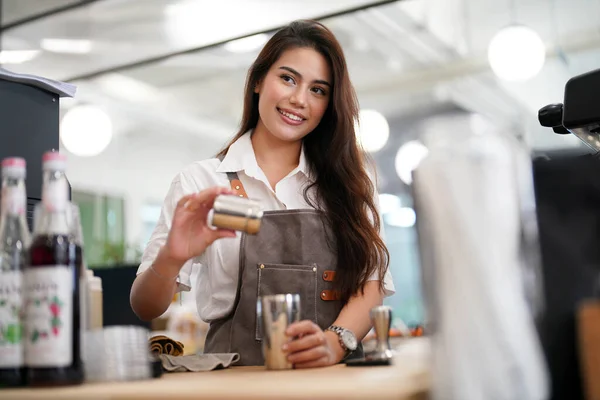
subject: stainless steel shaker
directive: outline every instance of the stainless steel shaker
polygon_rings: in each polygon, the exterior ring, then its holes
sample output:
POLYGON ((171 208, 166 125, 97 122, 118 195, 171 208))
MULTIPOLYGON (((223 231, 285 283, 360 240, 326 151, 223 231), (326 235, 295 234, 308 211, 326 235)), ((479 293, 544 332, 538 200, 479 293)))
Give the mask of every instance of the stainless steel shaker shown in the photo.
POLYGON ((260 203, 254 200, 232 195, 220 195, 215 199, 212 212, 212 225, 216 227, 227 229, 231 229, 244 232, 250 234, 256 234, 260 229, 261 221, 263 214, 263 209, 260 203))
POLYGON ((278 294, 260 297, 257 306, 257 317, 260 322, 260 327, 262 335, 262 346, 265 363, 266 368, 272 370, 293 369, 293 365, 287 360, 287 354, 282 350, 282 346, 290 340, 285 333, 286 330, 290 324, 300 321, 300 294, 278 294))

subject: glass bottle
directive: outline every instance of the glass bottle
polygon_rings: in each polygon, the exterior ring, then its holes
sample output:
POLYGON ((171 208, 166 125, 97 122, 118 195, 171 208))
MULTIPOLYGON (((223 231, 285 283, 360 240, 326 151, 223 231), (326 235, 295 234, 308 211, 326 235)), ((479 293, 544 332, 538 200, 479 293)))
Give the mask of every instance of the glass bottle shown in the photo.
POLYGON ((25 375, 23 365, 22 323, 22 274, 30 238, 25 216, 26 212, 26 190, 25 186, 26 168, 26 161, 21 158, 7 158, 2 161, 2 203, 0 207, 0 334, 0 387, 13 386, 20 386, 25 384, 25 375))
POLYGON ((67 179, 65 175, 66 157, 56 152, 49 152, 43 155, 43 181, 42 200, 29 254, 29 263, 24 274, 25 286, 25 363, 28 369, 28 382, 30 386, 58 386, 82 383, 84 376, 81 356, 80 319, 80 279, 82 260, 81 248, 73 237, 73 231, 69 217, 70 207, 67 179))

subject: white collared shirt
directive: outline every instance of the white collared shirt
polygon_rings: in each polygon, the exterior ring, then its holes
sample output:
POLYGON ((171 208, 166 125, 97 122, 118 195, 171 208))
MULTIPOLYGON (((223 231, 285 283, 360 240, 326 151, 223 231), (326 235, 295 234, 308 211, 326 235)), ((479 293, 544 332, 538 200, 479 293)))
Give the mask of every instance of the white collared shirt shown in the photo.
MULTIPOLYGON (((222 162, 215 158, 192 163, 180 172, 172 182, 163 204, 161 214, 145 250, 137 274, 142 273, 152 264, 160 249, 166 241, 177 202, 184 196, 215 186, 231 187, 226 172, 236 172, 245 189, 248 197, 259 201, 266 210, 303 209, 313 209, 306 202, 303 195, 304 188, 312 182, 303 149, 300 158, 299 165, 284 178, 272 189, 264 173, 257 163, 250 138, 251 133, 248 132, 229 147, 229 151, 222 162)), ((188 291, 193 288, 200 317, 206 322, 227 315, 233 306, 237 289, 240 243, 241 235, 238 231, 236 237, 219 239, 209 246, 202 255, 186 262, 179 274, 179 290, 188 291), (193 287, 191 278, 193 269, 197 274, 193 287)), ((389 270, 384 280, 387 297, 395 291, 389 270)), ((371 279, 379 279, 375 274, 371 279)))

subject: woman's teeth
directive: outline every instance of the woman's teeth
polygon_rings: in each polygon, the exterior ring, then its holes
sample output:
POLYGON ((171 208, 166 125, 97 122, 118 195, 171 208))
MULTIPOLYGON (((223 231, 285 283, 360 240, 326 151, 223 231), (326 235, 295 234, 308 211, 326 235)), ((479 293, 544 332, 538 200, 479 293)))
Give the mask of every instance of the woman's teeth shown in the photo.
POLYGON ((286 111, 279 110, 280 113, 285 116, 293 120, 298 121, 302 121, 303 119, 293 114, 285 112, 286 111))

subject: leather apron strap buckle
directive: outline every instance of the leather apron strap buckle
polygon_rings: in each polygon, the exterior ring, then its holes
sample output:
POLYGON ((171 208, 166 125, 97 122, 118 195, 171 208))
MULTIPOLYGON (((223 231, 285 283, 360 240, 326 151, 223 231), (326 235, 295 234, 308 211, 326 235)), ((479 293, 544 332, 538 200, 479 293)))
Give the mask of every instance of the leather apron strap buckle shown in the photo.
POLYGON ((335 278, 335 271, 331 271, 327 270, 325 271, 324 271, 322 276, 323 280, 329 282, 333 282, 335 278))
POLYGON ((335 301, 340 299, 340 295, 338 291, 332 290, 322 290, 320 296, 321 300, 326 301, 335 301))
POLYGON ((247 194, 243 185, 241 181, 237 178, 235 179, 230 179, 230 183, 231 189, 235 191, 235 192, 239 197, 248 198, 247 194))
MULTIPOLYGON (((235 172, 226 172, 230 185, 231 188, 239 197, 248 198, 247 194, 243 185, 237 173, 235 172)), ((217 157, 221 163, 225 157, 221 155, 217 157)))

